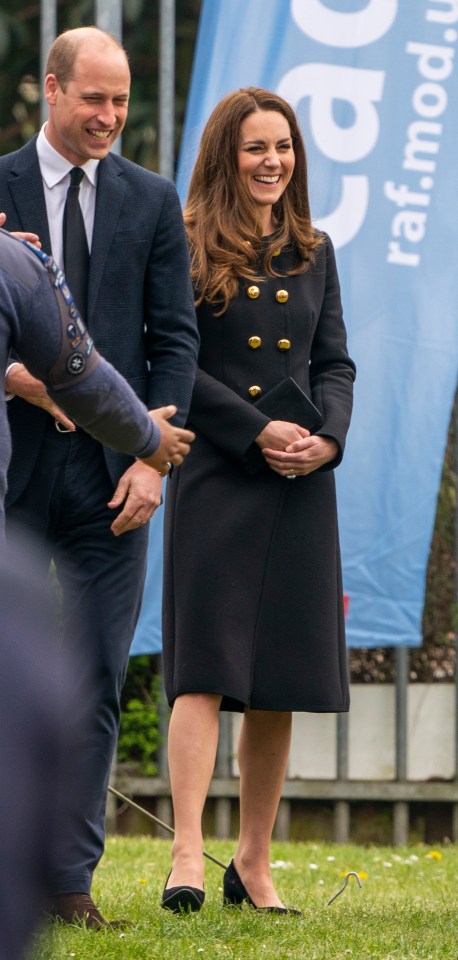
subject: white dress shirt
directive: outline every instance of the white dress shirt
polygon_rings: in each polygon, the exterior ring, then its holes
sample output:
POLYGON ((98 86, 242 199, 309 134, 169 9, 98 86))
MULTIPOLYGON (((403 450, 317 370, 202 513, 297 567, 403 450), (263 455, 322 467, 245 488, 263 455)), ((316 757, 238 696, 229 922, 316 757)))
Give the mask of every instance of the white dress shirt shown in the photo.
MULTIPOLYGON (((45 135, 46 123, 38 134, 37 145, 37 152, 42 176, 51 244, 51 253, 58 264, 63 268, 63 217, 67 191, 70 184, 70 171, 74 166, 51 146, 45 135)), ((98 159, 89 159, 82 167, 85 174, 81 182, 79 200, 85 224, 89 253, 91 249, 95 212, 98 159)))

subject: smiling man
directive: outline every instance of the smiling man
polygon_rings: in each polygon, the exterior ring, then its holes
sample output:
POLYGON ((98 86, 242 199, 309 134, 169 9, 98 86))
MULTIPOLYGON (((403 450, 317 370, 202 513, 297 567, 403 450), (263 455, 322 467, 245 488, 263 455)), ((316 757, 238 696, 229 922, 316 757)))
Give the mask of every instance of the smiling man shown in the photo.
POLYGON ((53 46, 48 57, 45 93, 50 110, 45 132, 46 138, 53 148, 74 166, 84 165, 90 159, 103 159, 124 127, 127 117, 130 87, 130 71, 124 50, 109 38, 95 34, 94 29, 89 27, 88 42, 83 45, 75 43, 75 30, 67 34, 67 43, 71 52, 70 57, 64 48, 61 54, 62 37, 53 46))
MULTIPOLYGON (((198 344, 187 246, 179 201, 173 183, 109 152, 126 123, 130 86, 130 73, 126 53, 115 39, 95 27, 69 30, 58 37, 49 51, 45 84, 50 117, 38 135, 20 150, 0 159, 0 209, 6 213, 6 229, 37 234, 43 250, 64 266, 78 306, 100 354, 122 373, 149 408, 177 406, 176 425, 185 423, 193 384, 198 344), (76 256, 68 257, 68 246, 77 231, 85 248, 81 288, 72 277, 76 256), (68 229, 67 194, 78 228, 68 229)), ((81 674, 74 679, 85 690, 88 667, 95 657, 96 692, 89 703, 81 696, 81 730, 90 729, 73 758, 88 786, 82 803, 68 811, 67 843, 54 879, 54 914, 67 922, 85 918, 88 925, 99 926, 107 923, 90 898, 92 875, 103 851, 105 806, 109 772, 117 735, 120 693, 142 594, 146 556, 148 521, 161 500, 161 476, 141 462, 106 448, 56 413, 42 385, 29 375, 19 358, 6 372, 6 392, 14 395, 8 404, 13 453, 8 477, 7 524, 19 520, 42 537, 63 589, 63 622, 72 624, 71 638, 77 649, 81 674)), ((77 351, 77 333, 69 324, 68 336, 77 351)))

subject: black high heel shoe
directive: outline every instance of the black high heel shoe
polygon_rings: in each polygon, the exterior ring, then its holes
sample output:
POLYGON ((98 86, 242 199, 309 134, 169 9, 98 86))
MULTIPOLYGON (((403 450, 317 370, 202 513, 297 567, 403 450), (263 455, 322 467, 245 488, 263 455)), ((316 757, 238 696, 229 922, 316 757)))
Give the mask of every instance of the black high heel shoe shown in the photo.
POLYGON ((170 873, 162 894, 161 903, 161 907, 177 914, 182 913, 196 912, 200 910, 205 900, 205 894, 203 890, 189 886, 178 886, 167 889, 167 884, 170 873))
POLYGON ((243 884, 232 860, 224 875, 223 886, 223 901, 225 905, 233 905, 240 906, 245 901, 253 908, 259 912, 294 915, 299 917, 303 914, 297 909, 273 906, 259 907, 254 903, 243 884))

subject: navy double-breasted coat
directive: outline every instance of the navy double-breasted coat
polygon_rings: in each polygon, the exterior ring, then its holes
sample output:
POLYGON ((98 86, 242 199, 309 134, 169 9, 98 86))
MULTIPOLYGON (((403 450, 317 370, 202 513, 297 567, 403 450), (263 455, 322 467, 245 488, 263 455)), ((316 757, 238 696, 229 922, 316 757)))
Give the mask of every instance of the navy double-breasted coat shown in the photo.
MULTIPOLYGON (((355 366, 348 356, 334 253, 330 239, 325 237, 312 266, 303 274, 266 278, 257 284, 242 281, 238 293, 222 316, 216 317, 206 302, 198 310, 201 349, 189 420, 197 435, 191 455, 168 482, 165 537, 164 660, 168 701, 188 691, 223 694, 223 708, 310 711, 346 711, 349 703, 343 615, 343 597, 333 468, 341 461, 351 413, 355 366), (253 473, 254 440, 268 420, 254 405, 256 398, 287 376, 292 376, 310 396, 323 415, 322 434, 335 438, 340 449, 335 461, 305 477, 289 481, 265 466, 253 473)), ((296 253, 287 249, 279 253, 274 268, 285 273, 296 253)))

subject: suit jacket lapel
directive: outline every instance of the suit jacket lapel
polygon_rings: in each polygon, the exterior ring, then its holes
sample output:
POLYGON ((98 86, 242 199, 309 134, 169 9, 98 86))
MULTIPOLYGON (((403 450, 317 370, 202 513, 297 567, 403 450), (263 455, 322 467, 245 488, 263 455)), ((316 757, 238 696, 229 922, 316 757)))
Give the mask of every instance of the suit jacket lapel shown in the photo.
MULTIPOLYGON (((38 234, 44 251, 50 253, 51 249, 46 207, 41 175, 36 148, 36 136, 17 154, 11 167, 8 184, 11 196, 16 209, 21 229, 28 232, 34 232, 38 234)), ((8 220, 6 225, 8 229, 8 220)))
POLYGON ((88 323, 92 331, 98 319, 93 314, 106 262, 116 228, 120 218, 125 190, 125 183, 122 170, 110 155, 99 163, 98 171, 97 192, 93 235, 91 249, 88 295, 88 323))

